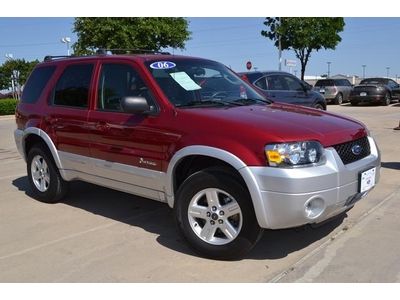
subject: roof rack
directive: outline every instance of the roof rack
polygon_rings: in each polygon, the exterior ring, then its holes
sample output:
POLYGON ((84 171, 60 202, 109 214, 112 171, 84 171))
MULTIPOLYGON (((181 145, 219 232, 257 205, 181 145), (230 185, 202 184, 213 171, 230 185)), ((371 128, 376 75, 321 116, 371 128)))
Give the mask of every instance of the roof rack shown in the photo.
POLYGON ((56 56, 48 55, 44 57, 44 61, 50 61, 54 59, 64 58, 68 58, 75 57, 74 55, 62 55, 56 56))
POLYGON ((96 54, 101 55, 107 55, 110 51, 112 55, 113 54, 152 54, 167 55, 171 55, 171 53, 167 52, 151 50, 143 49, 105 49, 101 48, 96 51, 96 54))

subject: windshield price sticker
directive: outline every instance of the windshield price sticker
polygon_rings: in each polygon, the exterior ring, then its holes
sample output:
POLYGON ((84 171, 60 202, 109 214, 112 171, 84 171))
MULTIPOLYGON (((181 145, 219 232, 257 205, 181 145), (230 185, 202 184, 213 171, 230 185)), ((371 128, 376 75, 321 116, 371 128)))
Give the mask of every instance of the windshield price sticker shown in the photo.
POLYGON ((168 74, 183 88, 187 91, 189 91, 198 90, 202 88, 195 82, 194 82, 186 72, 177 72, 173 73, 168 74))
POLYGON ((150 66, 150 68, 155 69, 171 69, 177 66, 176 65, 176 64, 172 62, 168 61, 159 61, 152 63, 150 66))

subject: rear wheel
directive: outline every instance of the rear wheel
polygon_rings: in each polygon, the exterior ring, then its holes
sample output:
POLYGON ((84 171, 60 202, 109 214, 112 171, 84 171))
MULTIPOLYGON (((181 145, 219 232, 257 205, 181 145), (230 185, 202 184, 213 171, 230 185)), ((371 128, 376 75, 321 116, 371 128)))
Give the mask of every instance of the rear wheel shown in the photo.
POLYGON ((48 203, 56 203, 64 197, 67 191, 67 182, 63 180, 48 150, 43 145, 35 145, 30 150, 27 157, 27 167, 28 179, 33 191, 35 198, 40 201, 48 203))
POLYGON ((338 105, 341 105, 343 102, 343 95, 340 93, 338 93, 335 98, 334 103, 338 105))
POLYGON ((188 177, 178 190, 175 208, 176 221, 180 232, 194 250, 203 256, 215 259, 230 260, 240 258, 251 250, 261 236, 263 231, 259 226, 257 222, 249 193, 241 181, 231 174, 220 168, 207 168, 188 177))
POLYGON ((385 95, 384 99, 382 103, 382 105, 387 106, 391 103, 391 97, 389 92, 388 91, 385 95))

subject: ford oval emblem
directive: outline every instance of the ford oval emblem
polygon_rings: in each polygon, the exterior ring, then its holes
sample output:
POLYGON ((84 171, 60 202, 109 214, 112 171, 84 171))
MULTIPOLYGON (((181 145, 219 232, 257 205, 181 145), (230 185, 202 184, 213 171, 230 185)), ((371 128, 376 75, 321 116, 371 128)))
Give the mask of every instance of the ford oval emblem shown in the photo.
POLYGON ((360 155, 362 151, 362 147, 359 145, 358 144, 354 145, 351 149, 352 153, 355 155, 360 155))

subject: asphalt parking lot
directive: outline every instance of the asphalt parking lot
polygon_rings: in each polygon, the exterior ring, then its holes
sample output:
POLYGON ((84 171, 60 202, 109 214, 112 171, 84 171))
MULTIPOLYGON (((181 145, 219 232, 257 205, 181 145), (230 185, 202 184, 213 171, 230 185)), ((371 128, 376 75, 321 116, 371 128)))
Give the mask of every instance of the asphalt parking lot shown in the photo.
POLYGON ((374 190, 343 216, 317 228, 301 228, 266 232, 254 250, 243 260, 231 262, 215 261, 197 257, 177 235, 171 210, 164 204, 81 182, 74 182, 65 201, 57 204, 43 204, 31 198, 24 162, 16 150, 13 138, 14 118, 6 117, 0 119, 0 282, 296 282, 400 282, 400 258, 397 253, 400 248, 400 221, 398 217, 400 210, 400 131, 394 131, 400 120, 400 103, 393 103, 389 107, 375 106, 328 105, 328 110, 350 116, 365 123, 376 139, 382 153, 381 180, 374 190))

